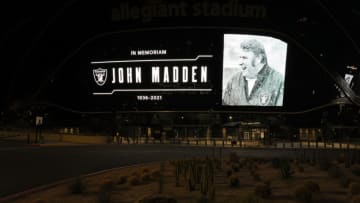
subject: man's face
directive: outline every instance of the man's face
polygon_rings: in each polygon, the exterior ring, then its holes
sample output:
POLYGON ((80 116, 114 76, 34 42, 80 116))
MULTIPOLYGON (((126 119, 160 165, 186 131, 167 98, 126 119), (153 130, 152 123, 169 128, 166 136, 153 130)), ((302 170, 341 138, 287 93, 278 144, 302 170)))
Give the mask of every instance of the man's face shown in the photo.
POLYGON ((261 57, 259 56, 255 56, 253 52, 249 51, 246 51, 242 49, 240 49, 239 56, 239 65, 244 76, 248 78, 256 78, 258 72, 261 70, 262 66, 261 61, 261 57))

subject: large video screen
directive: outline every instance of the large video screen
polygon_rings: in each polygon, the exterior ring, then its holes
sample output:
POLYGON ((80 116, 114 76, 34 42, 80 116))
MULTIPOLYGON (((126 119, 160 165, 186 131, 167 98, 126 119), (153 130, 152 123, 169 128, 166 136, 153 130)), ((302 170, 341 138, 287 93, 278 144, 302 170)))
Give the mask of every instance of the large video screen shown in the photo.
POLYGON ((287 48, 287 43, 278 39, 271 37, 258 35, 236 34, 224 34, 223 64, 222 91, 222 106, 283 106, 285 79, 287 48))

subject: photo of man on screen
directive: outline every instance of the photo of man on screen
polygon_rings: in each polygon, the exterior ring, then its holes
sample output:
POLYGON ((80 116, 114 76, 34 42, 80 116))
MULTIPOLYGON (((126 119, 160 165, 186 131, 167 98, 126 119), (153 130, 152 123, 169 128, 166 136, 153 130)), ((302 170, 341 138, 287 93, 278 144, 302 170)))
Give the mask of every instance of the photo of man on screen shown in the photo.
POLYGON ((237 70, 230 78, 227 82, 223 91, 222 105, 243 106, 283 106, 284 88, 284 75, 268 65, 268 56, 263 44, 258 39, 251 38, 241 41, 235 55, 236 55, 238 64, 237 70))

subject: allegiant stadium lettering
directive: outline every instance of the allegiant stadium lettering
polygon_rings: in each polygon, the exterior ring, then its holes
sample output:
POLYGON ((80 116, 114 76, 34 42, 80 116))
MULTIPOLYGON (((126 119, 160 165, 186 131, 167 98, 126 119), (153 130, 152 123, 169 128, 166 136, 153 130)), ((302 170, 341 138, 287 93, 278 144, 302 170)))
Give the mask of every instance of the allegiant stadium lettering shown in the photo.
MULTIPOLYGON (((196 66, 158 66, 154 65, 156 66, 151 66, 151 74, 149 79, 153 84, 160 83, 208 83, 208 74, 206 65, 196 66)), ((115 67, 111 68, 111 83, 114 84, 118 83, 119 84, 128 84, 135 83, 142 84, 144 75, 141 66, 133 67, 129 66, 127 67, 115 67)))

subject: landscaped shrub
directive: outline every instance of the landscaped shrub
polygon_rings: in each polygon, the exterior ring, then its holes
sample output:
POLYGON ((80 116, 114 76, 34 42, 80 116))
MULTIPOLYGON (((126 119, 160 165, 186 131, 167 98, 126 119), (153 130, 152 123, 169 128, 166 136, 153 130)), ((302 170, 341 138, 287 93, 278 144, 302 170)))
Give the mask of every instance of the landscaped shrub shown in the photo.
POLYGON ((294 173, 294 171, 292 170, 290 165, 288 161, 282 161, 280 165, 280 169, 281 177, 284 179, 288 179, 292 177, 294 173))
POLYGON ((260 175, 256 172, 252 173, 252 176, 255 181, 260 181, 261 179, 260 175))
POLYGON ((101 203, 110 203, 111 201, 111 192, 113 188, 114 184, 113 181, 107 181, 105 182, 101 185, 100 190, 98 196, 98 202, 101 203))
POLYGON ((196 200, 196 203, 212 203, 215 202, 208 197, 202 196, 201 196, 200 198, 196 200))
POLYGON ((354 196, 353 198, 352 196, 351 203, 360 203, 360 196, 354 196))
POLYGON ((228 169, 226 172, 227 177, 230 177, 232 174, 232 169, 228 169))
POLYGON ((143 173, 143 175, 141 177, 142 182, 150 182, 151 181, 151 177, 149 173, 143 173))
POLYGON ((139 177, 135 175, 131 175, 128 180, 128 184, 131 186, 141 185, 140 184, 141 182, 139 177))
POLYGON ((116 183, 120 184, 123 184, 127 182, 128 178, 129 177, 122 175, 124 176, 120 176, 119 181, 116 183))
POLYGON ((347 188, 348 188, 350 184, 353 180, 351 178, 347 177, 341 177, 339 181, 339 183, 342 187, 347 188))
POLYGON ((350 183, 349 187, 349 191, 351 195, 356 195, 360 194, 360 184, 356 182, 352 182, 354 183, 350 183))
POLYGON ((351 171, 354 175, 359 176, 360 176, 360 166, 353 166, 352 168, 351 166, 351 171))
POLYGON ((330 177, 334 178, 338 178, 343 176, 343 173, 339 166, 335 165, 333 165, 328 169, 328 173, 330 177))
POLYGON ((230 187, 238 187, 240 182, 239 179, 239 177, 237 176, 231 176, 230 179, 230 187))
POLYGON ((303 173, 304 171, 304 167, 302 165, 298 164, 297 167, 298 172, 303 173))
POLYGON ((272 192, 270 187, 271 186, 263 183, 260 183, 256 185, 254 191, 255 195, 262 198, 268 198, 270 197, 272 192))
POLYGON ((236 202, 239 203, 237 202, 242 203, 260 203, 260 199, 254 194, 253 193, 249 194, 239 198, 236 202))
POLYGON ((276 168, 280 168, 281 160, 278 158, 273 158, 271 161, 273 167, 276 168))
POLYGON ((164 195, 151 195, 153 196, 149 196, 143 197, 136 201, 136 203, 177 203, 177 201, 172 197, 164 195))
POLYGON ((71 194, 82 194, 84 191, 86 186, 85 185, 80 177, 78 178, 76 178, 73 183, 70 184, 69 189, 71 194))
POLYGON ((234 172, 239 172, 240 170, 239 164, 237 162, 236 164, 232 164, 232 168, 234 172))
POLYGON ((239 162, 239 158, 237 154, 234 152, 232 153, 230 153, 229 157, 229 161, 233 163, 238 163, 239 162))
POLYGON ((329 160, 325 159, 320 159, 318 165, 319 169, 322 170, 327 171, 331 166, 331 162, 329 160))
POLYGON ((151 175, 153 179, 157 179, 160 175, 160 170, 156 170, 152 172, 151 175))
POLYGON ((319 184, 313 181, 308 181, 305 183, 305 187, 309 189, 309 191, 316 193, 319 193, 320 192, 320 188, 319 184))
POLYGON ((295 195, 296 199, 302 202, 307 203, 311 203, 312 198, 312 194, 310 190, 309 192, 309 189, 304 186, 303 186, 296 188, 295 193, 295 195))
POLYGON ((346 157, 344 153, 341 153, 337 158, 337 162, 340 163, 344 163, 346 159, 346 157))
POLYGON ((47 203, 47 201, 45 200, 40 199, 33 202, 34 203, 47 203))

